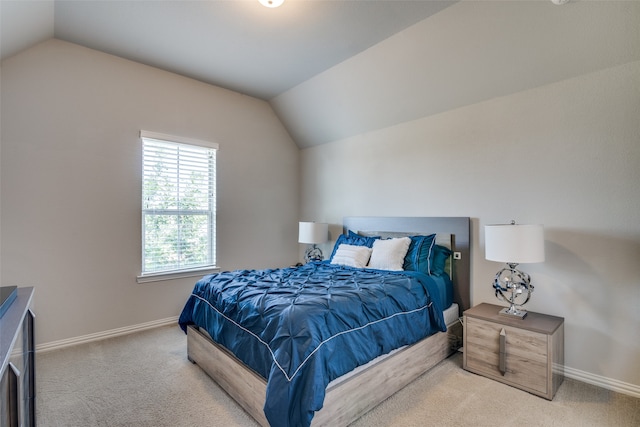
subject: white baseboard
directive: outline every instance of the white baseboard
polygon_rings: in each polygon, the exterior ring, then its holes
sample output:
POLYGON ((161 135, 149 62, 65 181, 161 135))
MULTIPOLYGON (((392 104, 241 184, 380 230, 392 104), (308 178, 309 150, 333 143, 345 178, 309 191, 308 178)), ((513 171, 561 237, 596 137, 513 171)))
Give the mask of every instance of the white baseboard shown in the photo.
POLYGON ((100 340, 129 334, 153 328, 175 324, 177 325, 178 320, 178 316, 167 318, 141 324, 124 327, 87 335, 62 340, 36 345, 36 352, 44 352, 63 348, 71 346, 100 340))
MULTIPOLYGON (((149 329, 173 324, 177 324, 178 316, 168 318, 111 330, 42 344, 36 346, 36 352, 44 352, 80 344, 124 335, 149 329)), ((640 398, 640 386, 632 384, 564 366, 563 368, 565 377, 570 378, 610 390, 634 397, 640 398)), ((462 347, 459 351, 463 351, 462 347)))
POLYGON ((640 398, 640 386, 613 379, 583 371, 565 366, 564 369, 564 373, 565 377, 570 378, 620 393, 634 397, 640 398))

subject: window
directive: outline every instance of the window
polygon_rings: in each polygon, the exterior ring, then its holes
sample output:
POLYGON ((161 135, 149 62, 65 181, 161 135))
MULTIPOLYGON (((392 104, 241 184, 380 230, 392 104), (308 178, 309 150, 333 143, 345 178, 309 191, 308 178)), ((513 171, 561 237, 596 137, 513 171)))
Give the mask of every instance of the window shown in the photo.
POLYGON ((142 131, 141 136, 143 148, 142 221, 142 276, 160 273, 170 273, 216 266, 216 160, 217 144, 142 131))

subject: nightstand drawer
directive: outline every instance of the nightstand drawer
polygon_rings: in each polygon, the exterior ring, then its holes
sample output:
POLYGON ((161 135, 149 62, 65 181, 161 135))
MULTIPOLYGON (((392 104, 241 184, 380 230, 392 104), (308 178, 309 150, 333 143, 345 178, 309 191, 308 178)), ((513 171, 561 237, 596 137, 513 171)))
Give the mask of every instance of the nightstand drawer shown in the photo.
POLYGON ((498 380, 529 389, 547 395, 547 374, 548 370, 547 351, 547 335, 509 327, 477 319, 469 318, 465 326, 468 328, 468 336, 465 348, 467 359, 467 369, 498 380), (503 328, 505 332, 505 374, 500 373, 500 335, 503 328))
POLYGON ((499 315, 500 306, 482 303, 464 312, 463 354, 463 368, 470 371, 552 400, 563 379, 564 349, 564 318, 531 312, 523 319, 499 315))

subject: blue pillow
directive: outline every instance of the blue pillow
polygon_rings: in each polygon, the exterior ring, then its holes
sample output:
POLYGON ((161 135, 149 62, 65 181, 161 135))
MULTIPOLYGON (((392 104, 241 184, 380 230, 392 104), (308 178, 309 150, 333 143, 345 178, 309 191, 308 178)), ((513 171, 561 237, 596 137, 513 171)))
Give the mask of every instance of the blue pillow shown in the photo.
POLYGON ((365 246, 371 248, 374 241, 381 237, 372 237, 362 236, 355 233, 349 230, 347 235, 343 234, 339 236, 335 244, 330 258, 328 259, 332 260, 338 248, 341 244, 347 244, 357 246, 365 246))
POLYGON ((435 244, 436 240, 436 234, 425 236, 411 236, 411 243, 404 262, 403 270, 416 271, 430 275, 441 276, 446 270, 446 264, 451 254, 451 250, 443 246, 435 244))
POLYGON ((409 271, 417 271, 426 274, 430 274, 430 265, 432 254, 432 250, 435 245, 436 234, 426 236, 411 236, 411 242, 404 262, 403 269, 409 271))
POLYGON ((433 275, 439 276, 446 272, 446 264, 451 254, 451 250, 443 246, 435 245, 432 252, 433 256, 430 265, 430 273, 433 275))

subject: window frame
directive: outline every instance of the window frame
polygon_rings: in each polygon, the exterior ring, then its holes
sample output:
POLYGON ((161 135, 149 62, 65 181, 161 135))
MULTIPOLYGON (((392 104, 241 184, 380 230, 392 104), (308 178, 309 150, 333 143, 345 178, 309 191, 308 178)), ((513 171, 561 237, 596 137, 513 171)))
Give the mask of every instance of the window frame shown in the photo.
MULTIPOLYGON (((141 236, 141 272, 136 279, 138 283, 169 280, 187 277, 194 277, 206 274, 221 271, 217 265, 217 179, 216 175, 217 169, 217 152, 219 148, 218 144, 213 142, 141 130, 139 137, 141 152, 141 195, 140 200, 141 236), (213 167, 213 175, 209 175, 210 181, 214 189, 213 202, 213 209, 205 211, 212 216, 213 225, 211 231, 211 237, 209 241, 209 250, 212 251, 212 264, 193 267, 189 267, 145 272, 143 270, 145 259, 145 225, 144 192, 145 177, 144 176, 144 163, 145 159, 144 146, 144 139, 149 139, 163 141, 171 144, 193 146, 216 150, 216 155, 213 167)), ((167 209, 167 214, 179 215, 180 209, 167 209)))

